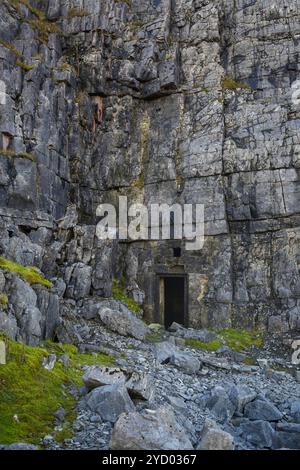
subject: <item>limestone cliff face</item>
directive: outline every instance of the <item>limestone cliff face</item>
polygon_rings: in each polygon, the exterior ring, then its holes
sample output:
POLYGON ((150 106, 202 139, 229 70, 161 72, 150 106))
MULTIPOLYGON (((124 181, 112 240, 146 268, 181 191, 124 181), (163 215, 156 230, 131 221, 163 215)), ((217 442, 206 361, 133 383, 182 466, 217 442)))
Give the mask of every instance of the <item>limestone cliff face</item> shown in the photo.
POLYGON ((157 274, 162 273, 187 273, 189 281, 189 325, 217 327, 229 326, 250 327, 263 325, 277 332, 300 328, 300 228, 299 139, 300 119, 300 8, 298 0, 286 0, 277 5, 272 0, 66 0, 2 0, 0 7, 0 132, 2 149, 0 153, 0 255, 21 264, 38 266, 55 284, 50 292, 41 286, 32 288, 11 273, 0 279, 0 289, 9 295, 9 305, 0 309, 0 326, 30 342, 53 334, 58 320, 67 310, 86 309, 97 298, 111 295, 111 278, 125 276, 128 290, 141 303, 147 319, 160 320, 157 310, 157 274), (174 242, 147 242, 121 243, 99 241, 95 235, 96 207, 101 202, 116 202, 119 195, 127 195, 132 202, 201 203, 205 205, 205 246, 200 252, 186 252, 183 243, 181 258, 173 258, 174 242))

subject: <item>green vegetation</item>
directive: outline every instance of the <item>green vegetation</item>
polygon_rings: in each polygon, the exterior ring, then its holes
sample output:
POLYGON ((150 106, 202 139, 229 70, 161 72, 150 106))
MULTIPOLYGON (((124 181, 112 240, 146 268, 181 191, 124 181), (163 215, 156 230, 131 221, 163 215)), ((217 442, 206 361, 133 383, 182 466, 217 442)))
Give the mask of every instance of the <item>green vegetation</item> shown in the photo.
POLYGON ((132 5, 132 0, 115 0, 115 3, 122 3, 127 4, 130 8, 132 5))
POLYGON ((19 60, 16 61, 16 66, 18 66, 24 70, 26 72, 31 70, 35 68, 35 66, 31 65, 29 65, 19 60))
POLYGON ((128 309, 137 314, 141 313, 141 307, 131 298, 128 295, 125 288, 122 286, 118 280, 114 279, 113 281, 112 290, 112 294, 113 298, 122 302, 127 305, 128 309))
POLYGON ((54 426, 54 412, 61 407, 66 411, 66 421, 62 430, 57 432, 56 437, 60 442, 72 436, 72 423, 75 417, 75 409, 76 403, 74 398, 70 393, 70 386, 82 386, 83 364, 113 365, 113 358, 100 353, 96 357, 89 354, 79 354, 75 346, 58 344, 47 341, 40 347, 31 347, 11 340, 0 333, 0 338, 6 342, 7 350, 7 365, 0 365, 0 442, 6 444, 23 441, 38 444, 44 435, 53 432, 54 426), (56 353, 58 357, 63 354, 69 354, 70 368, 65 368, 61 362, 57 361, 52 371, 42 368, 42 359, 51 353, 56 353))
POLYGON ((37 31, 39 41, 45 44, 48 40, 49 34, 54 33, 59 35, 63 35, 61 30, 56 24, 49 21, 45 19, 41 19, 37 18, 36 19, 32 19, 28 20, 28 22, 33 29, 37 31))
POLYGON ((24 158, 29 160, 34 161, 34 155, 30 153, 23 151, 18 153, 13 150, 8 149, 6 150, 0 150, 0 157, 2 154, 2 156, 14 158, 24 158))
POLYGON ((0 307, 6 307, 8 304, 8 298, 6 294, 0 293, 0 307))
POLYGON ((191 339, 187 339, 185 342, 187 346, 189 346, 196 349, 200 349, 208 351, 215 351, 219 349, 219 348, 223 346, 223 342, 222 344, 221 340, 217 339, 206 343, 198 340, 191 339))
POLYGON ((24 71, 28 71, 34 69, 35 67, 34 65, 30 65, 23 62, 21 53, 13 44, 0 40, 0 45, 9 50, 15 55, 16 59, 16 66, 17 66, 21 67, 24 71))
POLYGON ((12 44, 2 40, 0 40, 0 45, 9 50, 17 57, 22 57, 22 55, 20 51, 12 44))
POLYGON ((234 351, 238 352, 249 349, 253 346, 260 347, 263 343, 263 338, 261 334, 256 331, 240 330, 229 328, 218 332, 218 338, 214 340, 207 343, 202 342, 197 340, 190 339, 186 340, 186 345, 194 348, 201 349, 208 351, 216 351, 221 347, 225 345, 229 347, 234 351))
POLYGON ((48 280, 43 277, 38 268, 29 266, 24 266, 2 257, 0 257, 0 269, 7 270, 5 271, 13 272, 19 275, 27 282, 32 285, 35 284, 39 284, 51 288, 53 284, 48 280))
POLYGON ((163 341, 164 333, 165 335, 165 330, 163 326, 159 324, 152 324, 152 328, 151 326, 150 330, 149 334, 148 332, 145 338, 146 340, 147 341, 154 344, 163 341))
POLYGON ((48 41, 48 37, 50 33, 55 33, 61 35, 62 33, 61 29, 54 23, 48 20, 45 15, 44 11, 41 10, 32 6, 29 0, 10 0, 10 3, 20 16, 22 13, 21 5, 25 6, 34 17, 31 19, 23 18, 23 21, 28 23, 33 29, 37 31, 39 40, 44 43, 48 41))
POLYGON ((251 88, 248 84, 240 82, 235 81, 233 78, 227 76, 225 77, 224 77, 221 83, 221 85, 223 90, 230 90, 234 91, 238 89, 251 90, 251 88))
POLYGON ((86 10, 79 8, 74 7, 69 10, 67 16, 68 19, 71 19, 75 17, 85 17, 90 15, 90 12, 86 10))
POLYGON ((226 345, 230 347, 233 350, 238 352, 240 351, 249 349, 252 346, 260 347, 263 343, 262 335, 258 331, 238 330, 230 328, 231 329, 226 329, 222 330, 219 334, 224 341, 226 345))

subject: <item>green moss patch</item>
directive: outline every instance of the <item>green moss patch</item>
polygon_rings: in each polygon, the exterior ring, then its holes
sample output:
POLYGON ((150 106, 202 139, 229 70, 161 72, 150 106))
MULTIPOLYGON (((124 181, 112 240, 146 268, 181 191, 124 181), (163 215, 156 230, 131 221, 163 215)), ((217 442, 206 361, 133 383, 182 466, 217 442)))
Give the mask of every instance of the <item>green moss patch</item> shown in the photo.
POLYGON ((214 340, 206 343, 198 340, 191 339, 187 339, 185 342, 186 345, 196 349, 200 349, 208 351, 215 351, 219 349, 224 344, 220 341, 222 340, 214 340))
POLYGON ((70 391, 70 386, 81 386, 83 371, 82 366, 95 364, 108 365, 113 364, 113 358, 102 354, 93 355, 89 354, 79 354, 75 346, 55 344, 47 341, 40 347, 31 347, 11 340, 0 334, 0 338, 5 340, 7 347, 7 365, 0 365, 0 443, 7 444, 21 441, 39 444, 41 437, 54 431, 54 414, 57 409, 62 408, 66 411, 66 421, 62 430, 58 432, 56 437, 60 442, 72 436, 72 423, 75 417, 76 402, 70 391), (64 368, 63 364, 57 361, 53 370, 47 370, 42 367, 42 359, 54 352, 58 355, 68 354, 70 359, 70 368, 64 368))
POLYGON ((114 279, 113 281, 112 288, 112 295, 115 300, 118 300, 122 302, 133 312, 137 314, 141 314, 141 307, 130 297, 128 295, 125 288, 122 286, 118 280, 114 279))
POLYGON ((35 67, 36 66, 27 64, 20 60, 17 60, 16 62, 16 66, 20 67, 21 68, 26 72, 31 70, 35 68, 35 67))
POLYGON ((32 285, 39 284, 44 286, 50 288, 52 287, 52 283, 44 277, 36 267, 25 266, 21 265, 0 256, 0 269, 7 270, 5 271, 13 272, 19 275, 27 282, 32 285))
MULTIPOLYGON (((31 161, 34 161, 34 155, 30 153, 23 151, 18 153, 13 150, 8 149, 6 150, 0 150, 0 156, 8 157, 13 158, 23 158, 27 159, 31 161)), ((23 65, 25 65, 24 63, 23 65)), ((21 66, 20 64, 19 66, 21 66)))
POLYGON ((75 8, 72 8, 68 11, 67 18, 70 19, 77 17, 83 17, 90 16, 91 14, 90 12, 82 8, 78 8, 74 7, 75 8))
POLYGON ((6 294, 0 293, 0 307, 6 307, 8 304, 8 298, 6 294))
POLYGON ((250 90, 251 90, 251 88, 248 84, 240 82, 237 81, 230 77, 226 76, 227 77, 224 77, 221 83, 222 89, 225 90, 229 90, 234 91, 239 89, 250 90))
POLYGON ((218 332, 218 338, 214 340, 207 343, 202 342, 197 340, 190 339, 186 340, 186 345, 198 349, 209 351, 215 351, 224 345, 228 346, 232 350, 238 352, 245 350, 248 350, 252 347, 261 347, 263 343, 263 339, 262 334, 256 331, 238 330, 229 328, 218 332))

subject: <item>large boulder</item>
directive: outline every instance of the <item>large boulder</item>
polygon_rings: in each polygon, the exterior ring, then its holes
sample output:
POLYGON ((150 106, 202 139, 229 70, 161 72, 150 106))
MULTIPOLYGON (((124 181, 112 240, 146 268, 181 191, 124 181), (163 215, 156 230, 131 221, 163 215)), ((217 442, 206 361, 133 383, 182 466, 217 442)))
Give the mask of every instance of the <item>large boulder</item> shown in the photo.
POLYGON ((256 421, 251 421, 242 423, 240 427, 243 435, 247 441, 257 447, 262 448, 271 448, 273 440, 274 431, 271 425, 268 421, 258 420, 256 421))
POLYGON ((146 335, 149 331, 149 329, 142 320, 139 319, 128 309, 125 306, 117 308, 110 308, 106 306, 101 306, 98 312, 100 318, 102 323, 109 329, 121 335, 126 336, 130 336, 139 340, 144 340, 146 335))
POLYGON ((231 401, 227 392, 224 388, 220 386, 216 386, 211 392, 211 394, 206 404, 206 405, 212 412, 218 421, 222 423, 226 422, 232 418, 237 408, 237 403, 234 403, 234 401, 231 401))
POLYGON ((276 432, 275 432, 273 440, 273 449, 283 449, 300 450, 300 424, 294 423, 278 423, 276 432))
POLYGON ((196 450, 234 450, 234 440, 232 435, 224 431, 217 425, 215 421, 208 419, 206 419, 201 435, 201 439, 199 444, 196 450))
POLYGON ((179 369, 188 374, 194 374, 198 372, 200 370, 201 366, 201 362, 191 354, 186 352, 176 351, 178 352, 174 352, 170 358, 169 363, 175 366, 179 369))
POLYGON ((281 420, 283 416, 276 406, 267 400, 257 399, 245 405, 245 416, 252 420, 276 421, 281 420))
POLYGON ((113 368, 101 366, 91 366, 86 368, 85 373, 83 377, 83 381, 88 390, 92 390, 93 389, 101 386, 110 385, 118 383, 121 384, 125 384, 126 380, 126 376, 122 370, 118 368, 113 368))
POLYGON ((290 407, 291 415, 295 423, 296 423, 300 424, 300 400, 297 400, 292 402, 290 407))
POLYGON ((106 421, 115 422, 121 413, 134 411, 135 407, 124 385, 118 383, 116 384, 108 385, 94 389, 87 395, 86 400, 87 405, 90 410, 100 415, 102 419, 106 421))
POLYGON ((120 416, 114 427, 110 443, 111 450, 191 450, 193 447, 184 429, 176 420, 174 413, 170 407, 163 406, 155 410, 146 410, 141 414, 137 412, 125 413, 120 416))
POLYGON ((252 389, 246 385, 239 385, 237 386, 232 386, 232 387, 229 391, 228 395, 230 400, 234 403, 236 407, 236 411, 239 413, 243 413, 244 409, 244 408, 247 404, 251 402, 257 397, 257 392, 252 389))

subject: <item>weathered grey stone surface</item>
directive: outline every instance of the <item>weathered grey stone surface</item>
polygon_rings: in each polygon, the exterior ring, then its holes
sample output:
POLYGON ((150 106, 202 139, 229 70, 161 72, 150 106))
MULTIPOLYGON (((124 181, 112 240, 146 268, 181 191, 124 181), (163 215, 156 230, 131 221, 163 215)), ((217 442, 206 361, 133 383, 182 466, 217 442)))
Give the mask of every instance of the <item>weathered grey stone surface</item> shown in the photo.
POLYGON ((126 377, 122 370, 118 368, 113 368, 98 366, 92 366, 87 368, 83 377, 83 381, 86 387, 90 390, 105 385, 111 385, 116 383, 125 384, 126 380, 126 377))
POLYGON ((98 313, 99 317, 104 325, 111 330, 125 336, 131 336, 137 339, 142 340, 144 339, 149 330, 145 323, 136 317, 131 311, 119 308, 111 309, 107 307, 101 307, 98 313))
POLYGON ((191 354, 190 353, 180 352, 175 352, 170 358, 169 363, 189 374, 194 374, 198 372, 200 370, 201 366, 201 362, 191 354))
POLYGON ((197 447, 197 450, 234 450, 234 441, 233 436, 219 428, 217 424, 213 420, 207 419, 204 424, 204 427, 201 434, 201 438, 200 442, 197 447))
POLYGON ((87 396, 86 401, 88 408, 94 412, 99 414, 105 421, 115 422, 118 418, 121 413, 127 412, 134 411, 135 407, 128 394, 127 390, 125 386, 117 383, 118 384, 107 385, 100 387, 96 388, 90 392, 87 396))
POLYGON ((258 420, 256 421, 251 421, 244 423, 242 423, 241 428, 243 434, 246 440, 252 444, 260 448, 271 448, 273 444, 273 441, 275 433, 274 430, 268 421, 258 420))
POLYGON ((173 411, 168 407, 161 407, 156 410, 147 410, 141 414, 137 412, 122 414, 114 426, 110 443, 110 448, 113 450, 187 450, 194 448, 187 436, 185 431, 177 422, 173 411))
MULTIPOLYGON (((293 39, 299 34, 299 6, 296 0, 277 5, 270 1, 246 3, 241 0, 205 1, 175 0, 119 2, 49 0, 43 10, 50 32, 43 34, 38 27, 33 28, 34 13, 24 5, 18 10, 10 0, 4 0, 0 5, 1 28, 0 60, 1 73, 0 168, 0 254, 12 260, 40 268, 47 277, 55 279, 53 292, 59 299, 38 294, 37 304, 17 279, 3 283, 5 292, 12 293, 10 314, 16 317, 19 329, 23 297, 41 312, 41 337, 53 336, 63 297, 79 304, 90 296, 110 297, 113 277, 124 278, 127 290, 141 306, 147 319, 157 322, 155 274, 161 269, 169 273, 184 269, 189 275, 189 326, 222 328, 232 326, 245 327, 262 326, 280 334, 300 328, 299 300, 300 284, 297 260, 299 256, 299 91, 298 42, 293 39), (203 203, 205 207, 205 243, 202 251, 188 252, 181 241, 140 241, 119 244, 117 240, 98 240, 96 236, 96 208, 100 202, 117 203, 119 195, 127 195, 130 202, 203 203), (173 258, 173 245, 183 248, 181 258, 173 258)), ((32 0, 33 7, 42 8, 41 3, 32 0)))
POLYGON ((277 421, 281 419, 283 415, 271 402, 265 400, 257 399, 245 405, 245 416, 252 420, 262 419, 266 421, 277 421))

